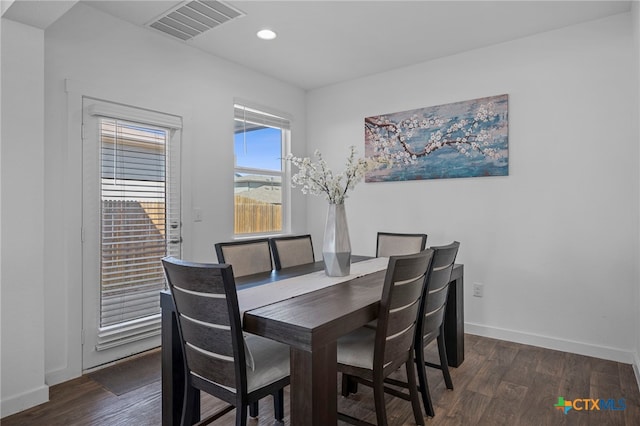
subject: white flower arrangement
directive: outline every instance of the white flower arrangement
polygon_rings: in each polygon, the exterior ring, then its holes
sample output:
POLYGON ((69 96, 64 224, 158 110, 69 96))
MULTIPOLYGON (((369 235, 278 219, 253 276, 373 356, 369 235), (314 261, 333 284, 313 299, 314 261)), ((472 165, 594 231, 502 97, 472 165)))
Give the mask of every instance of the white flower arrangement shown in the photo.
POLYGON ((360 158, 356 159, 356 150, 354 146, 350 146, 350 154, 347 160, 345 169, 340 174, 334 174, 328 167, 319 150, 314 151, 314 157, 318 160, 313 163, 309 157, 302 158, 293 156, 292 154, 287 155, 286 160, 298 168, 298 172, 292 175, 292 187, 301 187, 301 191, 305 194, 320 195, 324 195, 327 200, 330 204, 343 204, 349 190, 353 190, 356 184, 362 180, 366 172, 373 169, 377 166, 377 162, 370 159, 360 158))

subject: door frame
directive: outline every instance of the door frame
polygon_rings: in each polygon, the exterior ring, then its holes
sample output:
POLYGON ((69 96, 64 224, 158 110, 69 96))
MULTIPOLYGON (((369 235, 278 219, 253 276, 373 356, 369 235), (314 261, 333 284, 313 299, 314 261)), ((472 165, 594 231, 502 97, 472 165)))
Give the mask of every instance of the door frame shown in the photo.
MULTIPOLYGON (((59 195, 62 206, 58 215, 63 232, 61 240, 56 240, 54 249, 61 254, 53 257, 45 256, 45 271, 56 269, 55 281, 48 284, 59 297, 44 301, 47 312, 46 341, 48 365, 45 380, 51 386, 82 376, 82 266, 80 260, 82 256, 82 140, 81 136, 83 96, 103 99, 165 112, 182 117, 184 130, 193 128, 193 105, 158 93, 141 92, 137 87, 125 87, 66 79, 58 99, 52 101, 66 112, 66 121, 59 127, 53 127, 49 130, 60 143, 55 169, 60 175, 61 188, 59 195)), ((191 192, 185 191, 183 184, 182 197, 183 225, 183 257, 188 258, 192 255, 192 246, 188 243, 193 230, 193 224, 185 207, 191 205, 191 192)), ((192 132, 183 130, 182 141, 182 158, 191 158, 192 145, 187 141, 192 132)), ((182 167, 182 182, 190 182, 192 173, 190 167, 182 167)))
MULTIPOLYGON (((150 111, 136 107, 122 105, 100 99, 83 96, 82 121, 83 166, 82 185, 83 196, 82 209, 82 295, 82 369, 86 371, 153 348, 160 346, 160 313, 152 315, 131 322, 130 327, 114 328, 115 335, 123 337, 120 342, 100 348, 101 294, 100 282, 101 260, 101 213, 102 209, 101 196, 101 146, 99 126, 103 117, 126 121, 155 128, 161 128, 167 131, 167 144, 165 174, 167 186, 166 193, 171 194, 169 187, 176 183, 180 184, 180 143, 182 128, 182 119, 172 115, 150 111), (132 339, 127 332, 127 328, 134 331, 132 339), (171 167, 177 160, 177 166, 171 167), (173 183, 170 179, 177 179, 173 183)), ((179 234, 177 246, 173 246, 174 254, 180 256, 182 238, 179 234)), ((167 208, 175 203, 180 208, 180 187, 178 186, 176 202, 170 203, 167 208)), ((176 218, 179 223, 178 232, 181 233, 181 218, 179 212, 176 218)), ((172 217, 168 216, 165 220, 169 221, 172 217)))

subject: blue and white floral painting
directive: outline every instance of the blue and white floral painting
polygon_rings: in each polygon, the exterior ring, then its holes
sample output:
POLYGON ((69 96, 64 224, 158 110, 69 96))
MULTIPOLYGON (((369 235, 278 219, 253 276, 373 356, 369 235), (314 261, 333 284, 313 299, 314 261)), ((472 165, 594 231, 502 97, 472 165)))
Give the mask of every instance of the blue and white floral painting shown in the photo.
POLYGON ((508 176, 508 94, 495 96, 418 109, 375 116, 365 118, 365 157, 387 165, 368 172, 365 177, 365 182, 376 182, 452 178, 495 176, 508 176))

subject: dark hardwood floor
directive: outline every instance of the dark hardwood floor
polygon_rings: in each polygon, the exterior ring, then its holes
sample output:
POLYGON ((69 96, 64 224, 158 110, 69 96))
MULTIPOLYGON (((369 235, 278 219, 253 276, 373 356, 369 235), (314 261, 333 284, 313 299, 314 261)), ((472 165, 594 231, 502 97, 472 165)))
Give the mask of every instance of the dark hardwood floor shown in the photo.
MULTIPOLYGON (((599 425, 640 425, 640 392, 631 366, 614 362, 471 335, 465 335, 465 362, 458 368, 451 369, 454 391, 447 390, 439 370, 428 369, 428 377, 437 416, 426 420, 427 425, 599 425), (559 397, 571 400, 586 398, 606 400, 624 398, 626 409, 617 411, 601 409, 589 411, 570 410, 566 415, 554 407, 559 397)), ((79 425, 161 425, 161 388, 159 380, 117 397, 87 376, 79 378, 50 388, 50 402, 1 420, 2 426, 58 425, 62 426, 79 425)), ((345 398, 339 397, 339 410, 375 423, 372 392, 361 385, 358 394, 345 398)), ((409 402, 388 396, 387 401, 389 425, 414 425, 409 402)), ((258 420, 249 420, 248 425, 274 425, 272 401, 269 396, 259 404, 261 414, 258 420)), ((220 402, 209 396, 203 396, 203 413, 224 406, 220 402)), ((234 425, 235 410, 213 424, 234 425)), ((435 346, 429 349, 429 357, 437 360, 435 346)), ((286 395, 285 412, 289 409, 286 395)), ((288 415, 284 424, 290 424, 288 415)))

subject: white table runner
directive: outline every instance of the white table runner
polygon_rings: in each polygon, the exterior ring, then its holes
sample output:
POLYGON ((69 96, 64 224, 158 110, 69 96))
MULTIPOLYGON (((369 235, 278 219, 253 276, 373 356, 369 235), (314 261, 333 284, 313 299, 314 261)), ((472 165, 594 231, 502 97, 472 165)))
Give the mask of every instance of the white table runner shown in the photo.
POLYGON ((243 289, 239 289, 237 293, 240 312, 240 317, 242 322, 244 312, 321 289, 347 281, 355 278, 386 269, 389 261, 388 257, 379 257, 351 264, 349 275, 342 277, 330 277, 326 275, 324 270, 290 278, 266 284, 243 289))
MULTIPOLYGON (((241 322, 243 322, 244 313, 249 310, 254 309, 311 292, 347 281, 355 278, 386 269, 388 265, 388 258, 380 257, 350 264, 350 275, 342 277, 328 277, 323 270, 248 288, 238 290, 237 293, 241 322)), ((246 364, 251 370, 255 370, 255 362, 249 346, 245 343, 245 350, 246 364)), ((245 340, 248 336, 244 332, 245 340)))

